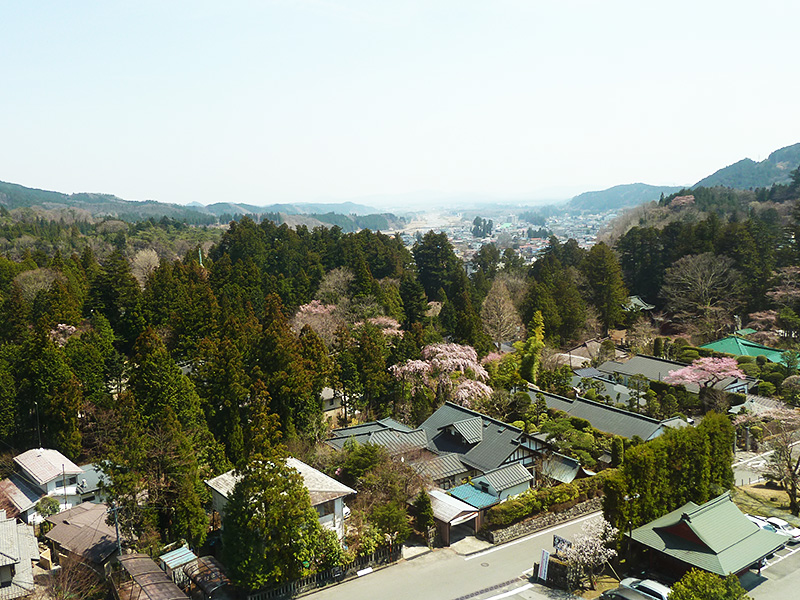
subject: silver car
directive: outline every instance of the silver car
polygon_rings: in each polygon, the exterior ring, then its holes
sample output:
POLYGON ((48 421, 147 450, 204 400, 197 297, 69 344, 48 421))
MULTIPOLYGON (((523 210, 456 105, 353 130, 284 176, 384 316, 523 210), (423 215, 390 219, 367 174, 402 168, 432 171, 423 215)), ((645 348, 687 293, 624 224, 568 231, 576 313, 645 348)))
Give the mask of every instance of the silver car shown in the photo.
POLYGON ((658 600, 667 600, 672 588, 653 580, 633 578, 627 578, 620 581, 620 586, 630 588, 650 598, 658 600))

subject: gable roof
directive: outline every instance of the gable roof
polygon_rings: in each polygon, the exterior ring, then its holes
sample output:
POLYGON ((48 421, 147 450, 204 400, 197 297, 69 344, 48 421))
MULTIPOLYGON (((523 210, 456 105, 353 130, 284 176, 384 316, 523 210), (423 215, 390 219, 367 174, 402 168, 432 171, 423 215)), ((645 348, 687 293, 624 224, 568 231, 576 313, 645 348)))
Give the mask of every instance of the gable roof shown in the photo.
POLYGON ((542 469, 542 474, 551 479, 563 483, 570 483, 577 477, 580 471, 580 463, 576 459, 554 452, 543 460, 542 469))
POLYGON ((509 465, 490 471, 479 477, 473 479, 473 483, 479 483, 483 480, 490 485, 498 493, 530 481, 534 479, 533 475, 522 465, 518 463, 514 463, 509 465))
MULTIPOLYGON (((297 459, 290 457, 286 459, 286 464, 300 473, 310 497, 312 506, 357 492, 354 490, 297 459)), ((241 476, 237 474, 235 470, 231 470, 205 482, 207 486, 225 498, 229 498, 236 484, 241 480, 241 476)))
POLYGON ((82 469, 56 450, 50 449, 39 448, 29 450, 15 457, 14 461, 36 480, 39 485, 43 485, 64 474, 73 475, 78 475, 83 473, 82 469))
POLYGON ((86 502, 52 516, 47 517, 47 521, 54 524, 53 528, 45 534, 47 538, 57 543, 67 550, 86 559, 94 564, 103 564, 116 550, 116 534, 114 528, 106 523, 107 509, 106 504, 97 504, 86 502))
POLYGON ((654 521, 636 529, 631 534, 633 540, 693 566, 724 576, 739 572, 785 545, 785 538, 774 533, 763 530, 746 518, 731 500, 730 493, 726 493, 700 506, 690 502, 654 521))
POLYGON ((518 428, 454 403, 446 402, 419 426, 428 434, 428 446, 431 450, 441 453, 454 453, 459 455, 462 462, 468 466, 485 473, 501 466, 505 460, 519 448, 523 441, 535 439, 518 428), (475 427, 480 419, 482 431, 480 441, 473 445, 464 445, 450 435, 443 432, 444 428, 468 420, 470 430, 475 427))
POLYGON ((741 337, 735 336, 729 336, 718 340, 704 344, 700 348, 707 348, 714 351, 739 356, 748 356, 755 357, 763 354, 770 361, 784 364, 784 351, 753 342, 741 337))
POLYGON ((483 433, 483 423, 480 417, 472 417, 452 423, 452 427, 463 436, 467 443, 473 444, 482 441, 483 433))
POLYGON ((477 513, 474 507, 454 497, 448 495, 444 492, 439 490, 430 490, 429 494, 434 515, 437 520, 454 525, 467 521, 477 516, 477 513))
MULTIPOLYGON (((342 449, 347 441, 351 439, 360 444, 373 443, 377 443, 383 446, 385 441, 391 439, 386 432, 393 432, 397 434, 411 433, 412 429, 407 426, 392 419, 388 418, 360 424, 345 428, 336 429, 331 432, 331 437, 325 443, 338 450, 342 449), (379 435, 373 439, 375 434, 379 435)), ((399 439, 402 435, 397 435, 394 439, 399 439)))
POLYGON ((462 475, 466 475, 470 470, 461 460, 458 454, 445 454, 441 455, 434 455, 429 458, 412 462, 410 466, 421 475, 430 478, 433 482, 438 482, 462 475))
POLYGON ((731 407, 728 412, 732 414, 738 414, 744 410, 757 415, 772 409, 787 408, 786 404, 780 400, 752 394, 747 394, 744 403, 737 405, 731 407))
POLYGON ((34 590, 34 581, 32 561, 38 561, 40 556, 37 541, 34 535, 32 526, 18 523, 12 518, 8 518, 0 510, 0 566, 6 566, 13 565, 14 572, 10 585, 3 586, 0 590, 0 598, 7 600, 28 595, 34 590))
MULTIPOLYGON (((664 425, 659 421, 650 417, 579 397, 571 399, 540 391, 535 394, 542 394, 548 407, 554 409, 560 410, 572 416, 587 420, 595 429, 630 439, 636 436, 646 441, 657 437, 663 433, 665 429, 664 425)), ((533 398, 535 398, 534 393, 529 392, 533 398)))

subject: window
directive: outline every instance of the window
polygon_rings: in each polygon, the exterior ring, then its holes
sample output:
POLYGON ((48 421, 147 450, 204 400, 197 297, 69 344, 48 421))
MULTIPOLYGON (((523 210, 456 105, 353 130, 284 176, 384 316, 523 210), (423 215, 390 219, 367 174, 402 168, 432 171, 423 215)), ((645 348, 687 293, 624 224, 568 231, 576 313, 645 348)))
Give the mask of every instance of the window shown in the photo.
POLYGON ((315 506, 315 508, 320 518, 334 513, 334 500, 330 500, 315 506))
POLYGON ((64 480, 62 479, 57 479, 55 483, 55 487, 57 488, 61 488, 64 487, 64 480))

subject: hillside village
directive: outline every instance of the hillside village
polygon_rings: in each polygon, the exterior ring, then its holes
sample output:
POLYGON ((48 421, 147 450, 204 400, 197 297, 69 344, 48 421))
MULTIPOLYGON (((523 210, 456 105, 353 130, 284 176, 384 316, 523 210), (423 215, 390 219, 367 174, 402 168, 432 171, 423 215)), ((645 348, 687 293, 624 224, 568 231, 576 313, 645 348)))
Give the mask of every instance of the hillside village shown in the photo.
POLYGON ((145 247, 147 236, 169 232, 170 223, 129 224, 108 231, 36 222, 43 241, 14 258, 0 256, 0 380, 0 427, 5 450, 0 493, 3 597, 24 597, 67 587, 80 597, 154 598, 213 597, 258 600, 326 588, 428 552, 486 551, 553 527, 571 527, 586 516, 603 513, 609 554, 598 566, 576 560, 579 534, 548 553, 549 586, 594 588, 596 569, 607 563, 619 574, 645 570, 664 582, 673 583, 693 568, 716 575, 745 577, 787 546, 778 522, 800 524, 799 474, 793 452, 800 382, 797 226, 800 173, 791 180, 764 190, 684 189, 651 205, 648 220, 620 216, 608 228, 617 238, 563 238, 513 217, 498 227, 478 215, 449 232, 428 231, 408 238, 379 232, 297 227, 244 217, 176 259, 145 247), (746 481, 769 482, 783 504, 744 516, 742 463, 768 450, 746 481), (686 526, 705 539, 704 521, 734 520, 727 543, 679 551, 686 526))

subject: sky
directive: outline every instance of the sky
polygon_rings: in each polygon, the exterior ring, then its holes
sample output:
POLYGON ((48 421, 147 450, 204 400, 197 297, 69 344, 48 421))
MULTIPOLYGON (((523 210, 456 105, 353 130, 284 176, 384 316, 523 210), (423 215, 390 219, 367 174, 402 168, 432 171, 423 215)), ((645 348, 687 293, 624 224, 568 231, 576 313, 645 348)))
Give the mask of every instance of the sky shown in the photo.
POLYGON ((741 158, 765 159, 771 151, 800 141, 800 77, 796 36, 800 5, 797 1, 677 0, 668 3, 604 0, 366 0, 148 1, 25 2, 0 0, 0 180, 45 190, 112 193, 126 199, 186 203, 238 202, 261 205, 282 202, 352 201, 391 205, 408 200, 479 197, 518 202, 558 199, 619 184, 688 185, 741 158))

